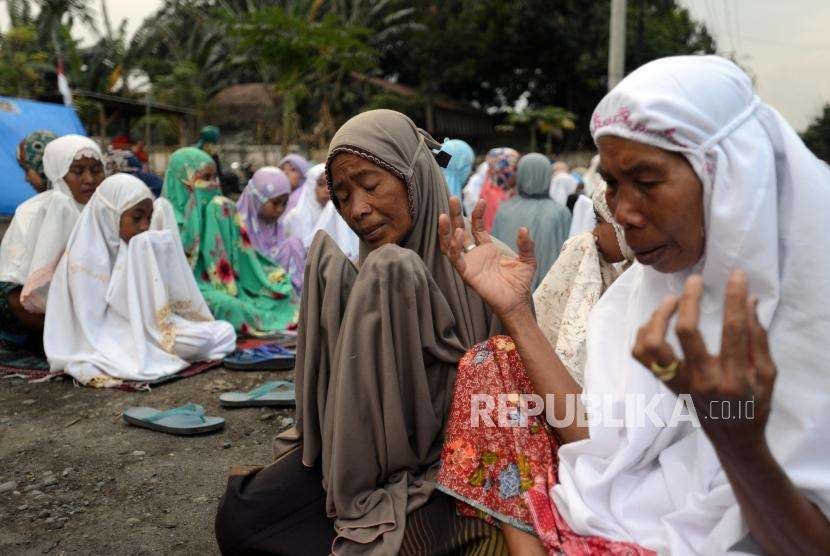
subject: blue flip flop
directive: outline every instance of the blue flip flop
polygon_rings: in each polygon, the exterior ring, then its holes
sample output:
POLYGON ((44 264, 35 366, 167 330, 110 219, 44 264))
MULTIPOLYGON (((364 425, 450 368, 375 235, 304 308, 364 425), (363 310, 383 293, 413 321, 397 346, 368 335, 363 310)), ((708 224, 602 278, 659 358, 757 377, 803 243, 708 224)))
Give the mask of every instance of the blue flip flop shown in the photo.
POLYGON ((205 416, 204 408, 200 405, 192 403, 165 411, 161 411, 148 407, 133 407, 125 409, 122 415, 125 422, 131 425, 174 435, 193 435, 216 431, 224 427, 225 419, 218 417, 205 416))
POLYGON ((245 349, 236 351, 224 359, 223 364, 227 369, 234 370, 250 371, 261 370, 289 370, 294 368, 296 352, 286 348, 276 343, 262 345, 254 348, 245 349))
POLYGON ((257 388, 248 392, 228 392, 220 395, 219 400, 222 407, 230 408, 249 407, 293 407, 295 403, 296 392, 294 383, 289 381, 281 380, 268 382, 257 388))

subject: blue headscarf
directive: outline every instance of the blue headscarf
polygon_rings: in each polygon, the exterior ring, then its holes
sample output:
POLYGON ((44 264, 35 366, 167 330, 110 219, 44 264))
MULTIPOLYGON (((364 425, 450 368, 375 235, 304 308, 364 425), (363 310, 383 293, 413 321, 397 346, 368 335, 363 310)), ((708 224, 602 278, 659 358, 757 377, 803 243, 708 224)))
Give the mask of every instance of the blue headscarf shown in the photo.
POLYGON ((441 149, 452 157, 447 167, 442 169, 451 196, 461 197, 461 192, 468 178, 472 171, 475 155, 473 150, 467 142, 457 139, 445 139, 441 149))

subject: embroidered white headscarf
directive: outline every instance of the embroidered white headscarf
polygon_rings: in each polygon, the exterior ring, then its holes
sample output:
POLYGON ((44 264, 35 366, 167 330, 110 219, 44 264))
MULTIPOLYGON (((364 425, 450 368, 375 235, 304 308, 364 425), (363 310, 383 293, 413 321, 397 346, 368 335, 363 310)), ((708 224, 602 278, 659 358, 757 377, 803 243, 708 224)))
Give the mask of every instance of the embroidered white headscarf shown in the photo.
POLYGON ((84 206, 76 201, 64 179, 73 161, 85 157, 102 160, 100 149, 96 143, 87 137, 76 135, 66 135, 53 140, 45 146, 43 161, 45 174, 52 184, 53 188, 30 198, 16 209, 14 217, 0 244, 0 280, 23 285, 20 300, 25 309, 34 313, 44 313, 51 276, 66 246, 66 242, 79 215, 84 206))
MULTIPOLYGON (((665 296, 679 294, 689 273, 702 273, 706 289, 701 307, 700 330, 711 354, 719 352, 725 284, 736 267, 747 271, 751 293, 759 298, 758 315, 769 334, 769 343, 778 371, 766 433, 772 453, 796 486, 826 514, 830 516, 830 375, 823 365, 830 340, 830 246, 826 224, 830 209, 830 168, 813 156, 784 118, 757 97, 748 76, 732 62, 716 56, 664 58, 645 65, 630 74, 598 104, 590 126, 595 140, 609 134, 684 154, 703 184, 706 244, 704 256, 694 268, 666 275, 635 262, 606 292, 590 315, 584 395, 609 396, 619 408, 627 395, 664 396, 654 412, 666 422, 674 411, 676 397, 631 355, 637 329, 646 322, 665 296)), ((679 427, 656 427, 646 418, 644 426, 612 427, 592 424, 588 440, 564 445, 559 452, 559 485, 552 490, 557 507, 577 533, 635 542, 664 554, 723 554, 747 535, 747 528, 727 477, 704 431, 685 422, 679 427)), ((677 354, 683 355, 672 329, 667 335, 677 354)))
POLYGON ((104 162, 99 145, 91 139, 81 135, 70 134, 62 136, 47 144, 44 154, 44 172, 53 185, 53 189, 68 196, 72 200, 79 212, 84 209, 84 205, 75 200, 68 185, 64 179, 74 161, 84 158, 92 158, 104 162))
POLYGON ((50 290, 44 330, 44 348, 53 371, 64 370, 82 383, 98 386, 115 386, 122 380, 151 381, 177 372, 188 366, 188 360, 217 359, 234 350, 235 336, 231 324, 214 320, 196 284, 177 234, 169 229, 159 229, 164 223, 175 226, 172 209, 165 199, 155 200, 153 230, 133 236, 128 245, 119 235, 121 215, 145 199, 153 200, 154 196, 142 181, 130 174, 116 174, 104 180, 96 191, 78 221, 68 241, 66 251, 55 271, 50 290))

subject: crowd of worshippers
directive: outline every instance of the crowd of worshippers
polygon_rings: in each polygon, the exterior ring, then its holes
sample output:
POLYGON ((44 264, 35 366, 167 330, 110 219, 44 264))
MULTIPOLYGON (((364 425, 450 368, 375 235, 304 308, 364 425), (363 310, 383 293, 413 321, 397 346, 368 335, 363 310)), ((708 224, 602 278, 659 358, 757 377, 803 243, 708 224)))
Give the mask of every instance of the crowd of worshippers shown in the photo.
POLYGON ((811 153, 788 123, 756 95, 750 78, 735 64, 716 55, 663 58, 636 69, 598 103, 589 126, 599 154, 579 177, 540 154, 493 148, 474 172, 474 152, 460 139, 438 143, 402 113, 376 109, 352 117, 333 136, 325 162, 313 166, 297 154, 255 172, 236 203, 221 195, 215 158, 197 145, 172 153, 158 199, 139 177, 123 169, 105 178, 106 158, 90 138, 35 134, 21 144, 20 159, 39 194, 19 207, 1 245, 2 332, 43 348, 52 367, 98 387, 123 378, 150 378, 180 370, 191 361, 221 358, 233 349, 236 334, 258 336, 297 325, 295 424, 276 438, 275 461, 263 467, 234 467, 216 515, 216 538, 224 554, 726 554, 830 554, 830 375, 822 364, 830 336, 830 235, 830 168, 811 153), (545 412, 536 411, 531 393, 544 400, 545 412), (678 406, 696 418, 677 420, 678 406))

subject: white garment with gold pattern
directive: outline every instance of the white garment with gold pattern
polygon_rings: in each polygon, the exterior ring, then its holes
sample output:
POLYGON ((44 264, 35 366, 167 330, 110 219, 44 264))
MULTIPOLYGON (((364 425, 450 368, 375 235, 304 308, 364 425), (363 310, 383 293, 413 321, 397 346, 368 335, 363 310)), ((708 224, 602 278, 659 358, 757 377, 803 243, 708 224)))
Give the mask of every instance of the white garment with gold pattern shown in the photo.
MULTIPOLYGON (((175 229, 156 229, 134 236, 128 244, 119 235, 120 214, 153 195, 139 179, 125 174, 115 174, 102 183, 83 212, 70 237, 65 254, 56 268, 49 294, 44 335, 44 347, 53 371, 63 370, 82 383, 97 386, 115 386, 123 380, 152 381, 181 371, 192 361, 220 359, 234 350, 236 336, 230 323, 214 320, 196 284, 175 229)), ((165 199, 154 203, 153 227, 160 228, 170 221, 165 199)))

